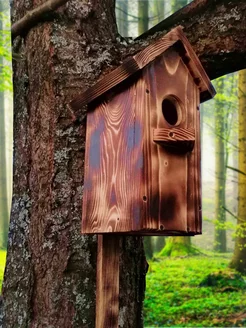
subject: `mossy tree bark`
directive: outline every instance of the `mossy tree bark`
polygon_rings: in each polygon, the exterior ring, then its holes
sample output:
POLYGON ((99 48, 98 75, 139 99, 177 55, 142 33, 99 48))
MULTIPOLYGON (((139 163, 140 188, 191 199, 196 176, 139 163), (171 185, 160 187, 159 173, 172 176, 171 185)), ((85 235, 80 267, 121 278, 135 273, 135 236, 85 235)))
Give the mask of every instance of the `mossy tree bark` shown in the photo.
MULTIPOLYGON (((7 166, 6 149, 5 126, 5 113, 4 96, 4 92, 0 90, 0 248, 6 248, 7 246, 8 233, 9 215, 8 197, 7 178, 7 166)), ((0 34, 4 33, 3 32, 3 16, 0 16, 0 34)), ((1 73, 3 65, 3 58, 4 57, 0 56, 0 74, 2 79, 2 75, 1 73)), ((0 13, 3 14, 4 6, 3 2, 0 2, 0 13)))
MULTIPOLYGON (((215 221, 215 233, 214 250, 218 252, 226 252, 226 231, 224 226, 226 218, 225 209, 225 197, 226 175, 226 167, 225 144, 226 140, 225 129, 225 117, 226 115, 223 107, 223 103, 219 99, 215 99, 215 164, 215 221)), ((224 79, 220 78, 216 84, 216 89, 218 94, 223 94, 224 83, 224 79)))
MULTIPOLYGON (((80 235, 85 139, 85 129, 84 110, 73 114, 67 104, 77 95, 91 85, 114 64, 119 65, 122 47, 116 40, 117 33, 114 9, 114 0, 100 0, 86 1, 72 0, 51 15, 47 22, 42 22, 28 32, 22 39, 16 40, 13 51, 22 54, 24 59, 14 63, 14 187, 6 269, 3 288, 4 304, 4 327, 51 327, 62 328, 76 327, 93 328, 95 321, 95 297, 97 238, 80 235)), ((121 245, 120 266, 120 304, 119 327, 142 327, 142 307, 146 270, 141 237, 124 237, 121 245)), ((36 6, 40 5, 44 1, 17 0, 13 1, 13 21, 17 21, 36 6)))
POLYGON ((163 249, 160 253, 160 256, 174 256, 172 257, 179 256, 184 256, 197 254, 198 252, 191 244, 191 238, 189 237, 184 236, 182 237, 179 236, 175 237, 168 237, 166 241, 165 247, 163 249))
POLYGON ((231 267, 244 274, 246 274, 246 127, 246 70, 244 70, 239 72, 239 83, 238 87, 239 105, 239 115, 238 113, 239 125, 238 143, 239 149, 238 168, 241 173, 238 174, 238 213, 237 234, 234 252, 232 260, 230 264, 231 267))

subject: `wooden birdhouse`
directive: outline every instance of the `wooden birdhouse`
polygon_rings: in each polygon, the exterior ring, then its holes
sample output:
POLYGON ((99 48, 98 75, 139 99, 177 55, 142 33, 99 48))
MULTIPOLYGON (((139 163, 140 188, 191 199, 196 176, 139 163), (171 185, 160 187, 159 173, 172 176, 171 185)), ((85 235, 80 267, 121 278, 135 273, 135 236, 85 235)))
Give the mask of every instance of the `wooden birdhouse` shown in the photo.
POLYGON ((72 102, 72 107, 77 108, 90 102, 87 120, 84 191, 83 204, 82 233, 110 233, 148 235, 192 235, 201 233, 201 207, 200 126, 199 109, 200 103, 214 96, 215 91, 199 60, 181 29, 177 27, 166 35, 129 59, 72 102))

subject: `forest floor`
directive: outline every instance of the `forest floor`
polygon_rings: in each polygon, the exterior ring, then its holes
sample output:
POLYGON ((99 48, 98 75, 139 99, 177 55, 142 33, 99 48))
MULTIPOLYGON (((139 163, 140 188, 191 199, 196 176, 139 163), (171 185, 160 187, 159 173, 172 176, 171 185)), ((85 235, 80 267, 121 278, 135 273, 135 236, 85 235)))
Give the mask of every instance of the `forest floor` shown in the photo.
POLYGON ((4 272, 6 257, 6 251, 2 250, 0 250, 0 295, 1 293, 2 283, 4 272))
MULTIPOLYGON (((149 267, 146 284, 146 293, 144 307, 145 328, 162 327, 246 327, 246 277, 242 277, 233 271, 228 269, 228 265, 232 254, 207 254, 205 255, 175 258, 157 257, 149 262, 149 267)), ((0 291, 4 272, 6 251, 0 251, 0 291)))
POLYGON ((227 268, 232 254, 211 254, 180 258, 176 258, 158 257, 149 262, 149 270, 147 276, 147 282, 144 309, 145 328, 160 327, 246 327, 246 278, 227 268))

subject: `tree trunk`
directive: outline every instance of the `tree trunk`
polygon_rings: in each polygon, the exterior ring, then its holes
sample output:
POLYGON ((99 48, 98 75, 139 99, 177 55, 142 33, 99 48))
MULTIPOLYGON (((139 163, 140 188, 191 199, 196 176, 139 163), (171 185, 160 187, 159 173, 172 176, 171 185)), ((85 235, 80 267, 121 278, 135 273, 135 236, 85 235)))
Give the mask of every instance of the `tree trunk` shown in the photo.
POLYGON ((153 18, 152 25, 156 25, 157 24, 164 19, 165 11, 165 1, 161 0, 154 0, 153 7, 153 18))
POLYGON ((149 11, 148 13, 149 8, 149 4, 148 0, 142 0, 138 1, 138 34, 140 35, 146 31, 148 30, 149 16, 149 11))
POLYGON ((172 13, 176 12, 178 10, 183 7, 187 4, 187 0, 172 0, 171 5, 171 7, 172 13))
POLYGON ((146 256, 147 259, 151 259, 153 256, 153 244, 152 237, 150 236, 145 236, 144 239, 144 248, 146 256))
MULTIPOLYGON (((5 128, 5 115, 4 96, 4 92, 0 90, 0 248, 7 248, 8 231, 9 213, 8 198, 7 177, 6 147, 5 128)), ((2 67, 4 63, 3 56, 0 56, 0 75, 2 79, 1 70, 2 72, 2 67)), ((0 18, 0 33, 3 34, 3 15, 0 18)), ((0 13, 3 13, 4 9, 3 3, 0 1, 0 13)))
MULTIPOLYGON (((114 9, 114 0, 94 0, 89 2, 72 0, 55 12, 47 22, 42 22, 28 32, 23 40, 15 40, 14 51, 23 55, 24 59, 14 64, 14 187, 6 269, 3 288, 4 302, 4 321, 6 327, 49 327, 64 328, 74 327, 93 328, 95 321, 95 298, 97 238, 80 234, 82 204, 85 136, 84 110, 73 114, 67 104, 78 94, 97 81, 100 76, 111 67, 112 63, 119 65, 121 47, 116 40, 117 34, 114 9)), ((124 237, 121 246, 120 271, 120 306, 119 327, 142 327, 142 307, 146 270, 141 237, 124 237)), ((17 0, 13 4, 13 21, 18 20, 28 11, 43 1, 17 0)))
POLYGON ((230 266, 240 272, 246 275, 246 174, 246 128, 245 130, 246 124, 246 70, 244 70, 239 72, 239 86, 238 90, 239 102, 239 136, 238 134, 239 149, 238 168, 240 172, 244 172, 238 174, 238 213, 237 234, 234 251, 233 257, 230 266))
MULTIPOLYGON (((215 221, 216 219, 215 228, 215 235, 214 250, 218 252, 226 252, 226 231, 224 225, 226 219, 225 210, 225 196, 226 176, 225 153, 225 111, 223 107, 223 103, 219 99, 215 99, 215 131, 216 135, 215 140, 215 221)), ((218 94, 223 95, 224 83, 223 77, 216 84, 217 88, 216 89, 218 94)))
POLYGON ((160 256, 173 256, 171 257, 182 256, 193 255, 197 253, 197 250, 191 245, 191 241, 190 237, 182 236, 177 236, 175 237, 169 237, 167 238, 165 246, 161 252, 160 251, 160 256))
POLYGON ((128 37, 128 0, 123 0, 125 1, 118 1, 118 19, 119 25, 118 23, 119 29, 119 33, 124 37, 128 37))
POLYGON ((165 237, 161 236, 158 236, 157 238, 156 236, 154 248, 154 252, 160 252, 164 247, 166 243, 165 241, 165 237))

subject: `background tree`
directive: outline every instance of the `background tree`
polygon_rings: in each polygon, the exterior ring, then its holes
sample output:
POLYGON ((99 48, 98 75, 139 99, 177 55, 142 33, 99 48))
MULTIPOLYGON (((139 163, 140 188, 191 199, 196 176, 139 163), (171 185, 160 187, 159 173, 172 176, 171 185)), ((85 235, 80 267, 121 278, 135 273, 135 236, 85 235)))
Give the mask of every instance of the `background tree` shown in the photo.
POLYGON ((246 274, 246 128, 245 130, 246 124, 246 70, 244 70, 239 72, 238 97, 239 95, 239 112, 238 116, 239 120, 239 130, 238 141, 239 149, 238 172, 239 170, 238 179, 238 222, 236 235, 236 239, 234 253, 230 266, 240 272, 246 274))
POLYGON ((225 110, 223 106, 224 104, 221 99, 223 94, 224 86, 224 78, 220 78, 216 83, 216 90, 218 95, 215 99, 215 124, 214 122, 216 136, 215 137, 215 197, 215 217, 216 221, 215 228, 215 243, 214 250, 220 252, 226 252, 226 231, 224 225, 226 219, 225 210, 225 193, 226 179, 225 146, 225 125, 226 115, 225 110))
POLYGON ((128 0, 124 0, 123 2, 122 0, 117 2, 118 21, 118 27, 120 34, 124 37, 128 37, 128 0))
POLYGON ((145 236, 144 239, 144 248, 146 256, 147 259, 151 259, 153 256, 153 237, 149 236, 145 236))
POLYGON ((149 18, 149 1, 147 0, 141 0, 139 1, 138 2, 138 34, 140 35, 146 31, 148 30, 149 18))
POLYGON ((165 240, 166 238, 162 236, 158 236, 154 238, 154 240, 153 251, 158 253, 164 248, 165 244, 165 240))
POLYGON ((0 248, 6 248, 7 244, 8 235, 9 211, 9 201, 8 184, 9 180, 8 177, 11 170, 7 168, 7 158, 6 125, 5 123, 6 119, 5 106, 4 91, 11 90, 11 76, 10 71, 5 62, 11 59, 9 51, 10 33, 5 29, 6 23, 6 3, 1 1, 0 4, 0 248))
POLYGON ((152 25, 156 25, 157 24, 162 20, 164 19, 165 15, 165 1, 163 0, 156 0, 152 1, 152 12, 153 18, 152 16, 151 21, 152 25))
POLYGON ((172 0, 171 5, 172 12, 175 12, 186 5, 187 5, 187 0, 172 0))

